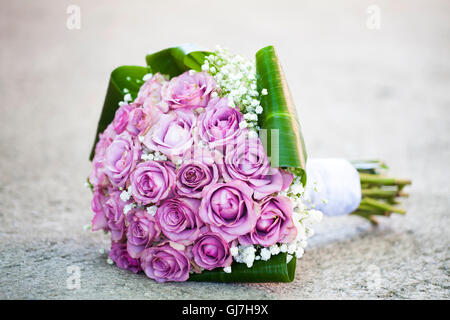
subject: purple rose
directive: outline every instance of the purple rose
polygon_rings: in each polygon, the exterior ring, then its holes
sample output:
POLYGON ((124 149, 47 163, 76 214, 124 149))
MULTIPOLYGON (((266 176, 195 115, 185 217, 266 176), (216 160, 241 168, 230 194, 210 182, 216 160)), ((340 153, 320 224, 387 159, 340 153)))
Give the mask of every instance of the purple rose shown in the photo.
POLYGON ((155 241, 159 240, 160 233, 160 229, 156 222, 154 218, 144 210, 137 209, 127 216, 127 220, 129 224, 127 231, 127 249, 131 257, 135 258, 139 258, 142 251, 151 245, 155 241))
POLYGON ((104 171, 113 186, 118 187, 124 187, 131 172, 140 156, 141 150, 140 143, 127 132, 123 132, 121 135, 117 136, 107 149, 105 153, 104 167, 104 171))
POLYGON ((133 273, 137 273, 141 270, 139 260, 133 258, 129 255, 127 251, 126 244, 118 242, 112 242, 110 251, 109 256, 115 263, 119 268, 132 271, 133 273))
POLYGON ((242 114, 236 109, 230 107, 227 98, 217 99, 212 100, 204 112, 199 115, 198 121, 199 125, 198 134, 200 139, 208 143, 210 147, 214 148, 217 147, 222 147, 228 144, 234 144, 236 139, 243 131, 239 125, 243 118, 242 114))
POLYGON ((259 200, 270 194, 284 190, 288 187, 292 181, 292 176, 278 169, 271 167, 265 151, 259 138, 248 138, 243 135, 238 138, 236 145, 228 145, 226 148, 224 164, 221 169, 225 181, 242 180, 255 190, 254 194, 254 198, 259 200))
POLYGON ((136 136, 145 131, 149 125, 149 120, 147 115, 144 110, 140 107, 136 107, 129 113, 129 117, 128 122, 126 129, 131 135, 136 136))
POLYGON ((162 205, 156 210, 156 220, 164 235, 169 239, 185 245, 191 244, 198 236, 201 228, 203 224, 197 215, 200 204, 200 200, 187 198, 173 198, 164 201, 162 205))
POLYGON ((105 213, 105 204, 108 198, 106 197, 104 192, 102 189, 94 188, 93 197, 91 202, 91 206, 94 213, 95 213, 94 217, 92 221, 92 231, 102 230, 107 231, 109 230, 108 223, 105 213))
POLYGON ((297 233, 297 229, 294 224, 293 219, 293 207, 292 202, 289 198, 282 196, 277 196, 275 197, 268 197, 263 200, 261 204, 261 214, 257 221, 255 229, 245 236, 239 237, 239 241, 242 245, 257 244, 267 247, 277 243, 287 243, 293 241, 296 237, 297 233))
POLYGON ((185 281, 188 279, 191 266, 190 267, 190 262, 182 248, 177 249, 175 248, 182 245, 166 242, 159 245, 151 247, 144 250, 141 256, 141 266, 146 275, 158 282, 175 281, 185 281))
POLYGON ((212 231, 218 233, 228 242, 233 240, 240 236, 248 233, 253 229, 260 214, 258 205, 252 199, 253 191, 248 185, 241 181, 237 180, 226 183, 218 183, 205 187, 202 193, 202 199, 199 212, 200 218, 206 223, 210 225, 212 231))
POLYGON ((146 161, 138 164, 130 177, 131 185, 131 193, 135 201, 140 204, 146 205, 152 203, 156 203, 167 198, 172 195, 172 190, 175 178, 174 165, 169 162, 146 161))
POLYGON ((114 119, 112 123, 115 131, 117 134, 121 134, 127 128, 130 112, 137 106, 130 104, 124 104, 117 109, 114 119))
POLYGON ((219 177, 219 171, 213 158, 205 156, 198 159, 186 160, 177 171, 175 192, 179 195, 200 199, 203 188, 208 185, 216 183, 219 177))
POLYGON ((177 110, 160 116, 158 122, 145 134, 143 143, 151 150, 159 151, 171 158, 183 155, 186 151, 190 149, 193 143, 193 138, 191 130, 196 124, 196 116, 191 110, 177 110))
POLYGON ((169 106, 167 102, 162 100, 161 94, 161 90, 163 86, 167 82, 163 76, 159 73, 157 73, 144 83, 141 87, 138 94, 137 98, 135 102, 143 106, 145 112, 149 117, 150 124, 156 123, 159 118, 163 113, 167 113, 169 110, 169 106))
POLYGON ((215 89, 216 84, 214 78, 206 72, 195 72, 191 74, 190 70, 177 77, 172 78, 170 81, 163 86, 161 93, 163 100, 167 101, 171 109, 185 108, 189 108, 193 109, 201 107, 206 107, 209 101, 211 92, 215 89))
POLYGON ((95 187, 105 187, 108 183, 107 177, 104 172, 104 157, 107 149, 113 141, 116 136, 114 129, 112 124, 110 124, 103 133, 99 134, 99 140, 96 145, 94 157, 92 161, 93 165, 93 168, 89 176, 89 180, 91 184, 95 187))
POLYGON ((122 239, 126 229, 125 220, 125 216, 123 212, 124 208, 127 203, 123 201, 120 197, 121 191, 115 191, 109 194, 109 198, 106 200, 104 208, 108 227, 111 232, 111 239, 114 241, 118 241, 122 239))
POLYGON ((232 256, 231 256, 228 244, 219 234, 212 233, 208 233, 201 236, 196 240, 192 249, 192 254, 194 258, 195 263, 199 266, 207 270, 211 270, 218 267, 227 267, 231 265, 232 261, 232 256))

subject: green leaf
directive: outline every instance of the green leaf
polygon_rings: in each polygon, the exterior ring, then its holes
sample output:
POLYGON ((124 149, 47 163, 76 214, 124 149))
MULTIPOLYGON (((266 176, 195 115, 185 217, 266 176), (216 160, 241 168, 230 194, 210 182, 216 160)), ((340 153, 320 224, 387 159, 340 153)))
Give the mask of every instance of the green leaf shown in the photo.
POLYGON ((256 260, 252 267, 248 268, 246 264, 233 262, 232 267, 232 273, 225 273, 221 267, 210 271, 204 271, 200 274, 190 274, 189 281, 221 282, 288 282, 292 282, 295 276, 296 260, 295 255, 288 264, 286 261, 287 253, 279 253, 278 255, 272 256, 270 260, 266 261, 256 260))
POLYGON ((188 70, 192 69, 197 71, 201 71, 201 67, 203 64, 206 56, 214 53, 202 50, 195 46, 190 44, 186 44, 180 46, 169 48, 146 56, 146 60, 147 64, 151 69, 153 73, 159 72, 163 74, 167 74, 171 77, 177 76, 188 70))
POLYGON ((93 159, 95 152, 95 146, 99 139, 99 134, 103 132, 106 128, 113 120, 116 111, 119 107, 118 103, 123 100, 125 94, 124 89, 127 89, 134 101, 143 82, 142 78, 151 71, 148 67, 136 66, 121 66, 112 71, 102 111, 95 136, 95 141, 90 154, 90 160, 93 159))
POLYGON ((302 137, 300 124, 297 116, 296 109, 291 96, 284 73, 273 46, 269 46, 257 51, 256 56, 257 86, 260 93, 263 89, 267 89, 268 95, 261 95, 260 101, 263 108, 263 112, 259 117, 259 128, 267 130, 267 143, 266 151, 272 160, 278 158, 278 162, 272 163, 273 166, 282 167, 293 167, 302 169, 304 171, 306 163, 307 157, 305 145, 302 137), (272 139, 276 141, 271 143, 272 139), (276 149, 272 150, 275 145, 276 149))

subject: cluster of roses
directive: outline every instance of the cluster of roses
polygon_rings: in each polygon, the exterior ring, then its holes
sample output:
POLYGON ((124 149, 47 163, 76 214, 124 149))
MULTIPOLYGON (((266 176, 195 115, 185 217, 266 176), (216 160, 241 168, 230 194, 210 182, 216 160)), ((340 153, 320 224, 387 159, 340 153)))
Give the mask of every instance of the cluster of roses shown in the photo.
POLYGON ((277 193, 288 188, 293 179, 293 175, 281 169, 272 168, 259 138, 249 136, 246 128, 240 124, 244 118, 238 109, 231 107, 226 97, 220 97, 220 90, 212 76, 205 72, 189 71, 169 80, 159 74, 152 75, 141 87, 137 97, 132 103, 121 103, 113 121, 101 135, 96 146, 93 167, 89 180, 94 188, 92 207, 95 214, 92 223, 92 230, 110 231, 112 241, 110 257, 119 267, 136 272, 143 270, 147 276, 160 282, 187 280, 190 272, 229 267, 233 260, 232 249, 238 246, 255 245, 266 247, 279 243, 287 243, 296 239, 297 231, 292 218, 292 200, 277 193))

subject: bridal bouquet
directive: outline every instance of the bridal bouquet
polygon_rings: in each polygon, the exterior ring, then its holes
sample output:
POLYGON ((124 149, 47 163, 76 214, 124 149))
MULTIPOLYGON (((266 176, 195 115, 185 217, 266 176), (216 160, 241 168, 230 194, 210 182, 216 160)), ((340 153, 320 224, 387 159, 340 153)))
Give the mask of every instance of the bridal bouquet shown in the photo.
POLYGON ((323 213, 329 215, 356 214, 375 222, 374 215, 388 215, 392 212, 405 213, 395 206, 397 196, 403 196, 402 189, 410 181, 392 179, 378 173, 385 165, 375 161, 350 162, 340 159, 310 159, 308 163, 299 123, 284 75, 273 47, 269 46, 258 51, 255 60, 248 60, 220 48, 213 52, 197 49, 191 46, 181 46, 146 55, 147 66, 122 66, 112 72, 91 158, 94 167, 87 181, 93 192, 92 207, 94 214, 92 230, 103 230, 111 235, 110 262, 136 273, 142 271, 150 278, 157 281, 288 282, 294 279, 296 262, 303 254, 314 225, 321 220, 323 213))

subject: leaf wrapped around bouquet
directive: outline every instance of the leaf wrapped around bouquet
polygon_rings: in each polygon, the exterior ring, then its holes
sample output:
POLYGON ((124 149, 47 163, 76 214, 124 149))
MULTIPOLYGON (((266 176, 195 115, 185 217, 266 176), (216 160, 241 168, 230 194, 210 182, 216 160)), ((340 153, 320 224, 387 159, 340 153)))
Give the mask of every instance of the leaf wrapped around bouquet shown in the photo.
POLYGON ((220 48, 211 53, 188 44, 146 55, 147 66, 122 66, 112 71, 91 155, 93 166, 88 182, 93 192, 92 208, 94 212, 92 231, 102 230, 111 234, 111 247, 109 259, 119 267, 136 273, 142 271, 149 277, 159 282, 174 281, 253 282, 289 282, 294 279, 296 260, 302 257, 308 238, 313 235, 313 225, 322 219, 322 211, 327 215, 357 214, 374 221, 372 215, 389 212, 401 212, 393 206, 406 181, 384 179, 368 162, 351 163, 341 159, 307 159, 299 121, 280 63, 273 47, 269 46, 257 51, 255 60, 249 60, 220 48), (390 184, 399 187, 395 192, 385 189, 390 184))

